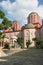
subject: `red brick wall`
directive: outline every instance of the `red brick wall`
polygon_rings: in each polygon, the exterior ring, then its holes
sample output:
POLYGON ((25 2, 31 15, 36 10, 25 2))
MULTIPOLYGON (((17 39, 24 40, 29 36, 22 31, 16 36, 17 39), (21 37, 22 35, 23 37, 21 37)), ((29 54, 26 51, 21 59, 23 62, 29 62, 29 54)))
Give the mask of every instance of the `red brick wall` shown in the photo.
POLYGON ((13 27, 14 31, 22 30, 21 29, 20 24, 18 22, 14 22, 13 27))

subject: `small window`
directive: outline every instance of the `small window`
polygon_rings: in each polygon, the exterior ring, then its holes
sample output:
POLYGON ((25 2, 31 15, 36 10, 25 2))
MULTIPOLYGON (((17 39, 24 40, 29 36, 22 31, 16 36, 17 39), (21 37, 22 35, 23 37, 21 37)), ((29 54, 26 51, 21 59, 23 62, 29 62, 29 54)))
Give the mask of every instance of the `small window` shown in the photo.
POLYGON ((33 33, 30 34, 33 35, 33 33))

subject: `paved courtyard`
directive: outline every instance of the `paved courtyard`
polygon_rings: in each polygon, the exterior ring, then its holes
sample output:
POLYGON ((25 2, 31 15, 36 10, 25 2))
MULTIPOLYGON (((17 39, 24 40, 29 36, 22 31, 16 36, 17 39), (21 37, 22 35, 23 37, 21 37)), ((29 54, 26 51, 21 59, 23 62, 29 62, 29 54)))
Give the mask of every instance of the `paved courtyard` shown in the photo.
MULTIPOLYGON (((16 52, 15 54, 15 50, 10 50, 5 52, 4 50, 4 52, 10 56, 5 57, 0 57, 0 60, 4 60, 2 61, 0 61, 0 65, 43 65, 43 49, 29 49, 27 50, 23 50, 19 52, 16 52), (10 54, 11 54, 12 55, 10 55, 10 54)), ((17 50, 16 49, 16 51, 17 51, 17 50)))

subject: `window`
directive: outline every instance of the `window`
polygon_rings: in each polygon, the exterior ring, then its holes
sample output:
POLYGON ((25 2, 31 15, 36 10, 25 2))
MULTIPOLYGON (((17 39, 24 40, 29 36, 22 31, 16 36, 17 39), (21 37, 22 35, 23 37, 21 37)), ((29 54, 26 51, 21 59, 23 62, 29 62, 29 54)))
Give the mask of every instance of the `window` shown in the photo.
POLYGON ((30 34, 29 30, 27 30, 26 35, 29 36, 30 34))

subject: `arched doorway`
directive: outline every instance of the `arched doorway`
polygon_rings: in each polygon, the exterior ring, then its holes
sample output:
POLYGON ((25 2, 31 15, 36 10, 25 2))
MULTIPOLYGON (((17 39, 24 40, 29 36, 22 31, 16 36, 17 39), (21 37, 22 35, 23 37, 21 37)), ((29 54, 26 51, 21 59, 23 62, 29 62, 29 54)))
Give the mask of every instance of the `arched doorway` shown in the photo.
POLYGON ((17 36, 12 36, 12 46, 14 46, 14 48, 18 48, 19 47, 17 41, 17 36))

